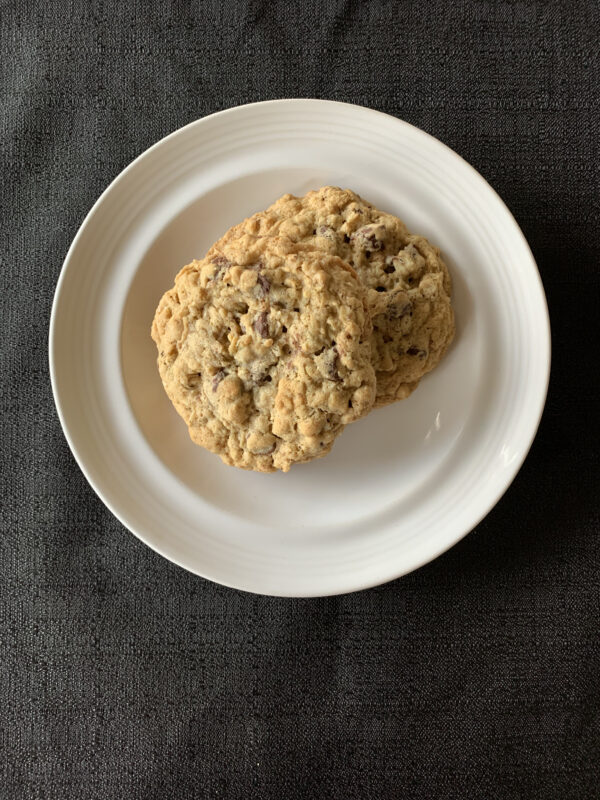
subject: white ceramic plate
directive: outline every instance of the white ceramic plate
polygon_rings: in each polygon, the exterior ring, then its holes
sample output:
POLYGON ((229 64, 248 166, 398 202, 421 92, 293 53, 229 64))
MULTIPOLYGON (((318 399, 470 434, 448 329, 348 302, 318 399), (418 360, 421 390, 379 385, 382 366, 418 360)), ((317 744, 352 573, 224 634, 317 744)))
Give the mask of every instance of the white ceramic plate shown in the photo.
POLYGON ((118 176, 93 207, 71 246, 57 286, 50 329, 50 366, 56 406, 70 447, 92 487, 121 522, 156 551, 185 568, 223 584, 265 594, 303 596, 342 593, 380 584, 417 568, 449 548, 474 527, 505 492, 527 454, 538 425, 546 396, 550 357, 549 321, 543 289, 531 252, 513 217, 484 179, 453 151, 423 132, 399 120, 365 108, 317 100, 282 100, 238 107, 194 122, 154 145, 118 176), (377 411, 346 429, 326 458, 292 468, 290 474, 253 474, 223 465, 219 458, 193 445, 161 387, 149 332, 155 307, 181 265, 202 254, 228 227, 287 192, 299 194, 327 183, 351 188, 440 246, 453 276, 458 335, 446 358, 409 399, 377 411))

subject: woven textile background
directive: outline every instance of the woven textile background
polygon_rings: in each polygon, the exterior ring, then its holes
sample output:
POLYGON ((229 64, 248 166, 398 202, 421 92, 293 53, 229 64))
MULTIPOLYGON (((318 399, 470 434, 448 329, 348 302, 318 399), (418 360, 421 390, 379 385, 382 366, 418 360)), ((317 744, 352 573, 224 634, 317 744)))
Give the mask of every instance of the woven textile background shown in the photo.
POLYGON ((598 485, 600 202, 600 4, 583 0, 415 0, 411 2, 92 2, 0 2, 0 343, 2 394, 2 494, 0 552, 0 798, 144 798, 360 798, 600 798, 600 535, 598 485), (70 454, 53 407, 47 364, 47 332, 53 291, 68 245, 98 194, 137 154, 181 125, 228 106, 264 99, 299 96, 332 98, 367 105, 404 119, 433 134, 469 160, 505 199, 531 243, 547 292, 553 328, 553 369, 547 408, 530 456, 506 496, 472 534, 439 560, 392 584, 354 595, 314 600, 269 599, 220 588, 167 563, 123 529, 89 488, 70 454))

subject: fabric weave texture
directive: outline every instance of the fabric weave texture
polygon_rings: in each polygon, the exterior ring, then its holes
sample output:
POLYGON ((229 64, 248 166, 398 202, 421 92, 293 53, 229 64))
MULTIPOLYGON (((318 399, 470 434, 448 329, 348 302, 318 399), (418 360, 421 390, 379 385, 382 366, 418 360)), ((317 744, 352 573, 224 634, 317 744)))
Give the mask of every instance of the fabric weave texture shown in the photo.
POLYGON ((490 0, 375 2, 133 2, 68 0, 51 2, 0 2, 0 270, 2 494, 0 560, 0 798, 190 799, 195 798, 404 798, 599 798, 600 794, 600 520, 598 497, 598 331, 600 240, 600 5, 594 0, 490 0), (162 137, 192 120, 233 105, 278 97, 323 97, 370 106, 411 122, 442 140, 474 165, 505 200, 528 238, 544 281, 553 326, 553 367, 547 407, 531 453, 507 494, 475 531, 437 561, 391 584, 353 595, 312 600, 266 598, 222 588, 169 564, 124 529, 89 488, 68 449, 53 404, 47 364, 47 332, 54 288, 69 244, 97 196, 132 159, 162 137))

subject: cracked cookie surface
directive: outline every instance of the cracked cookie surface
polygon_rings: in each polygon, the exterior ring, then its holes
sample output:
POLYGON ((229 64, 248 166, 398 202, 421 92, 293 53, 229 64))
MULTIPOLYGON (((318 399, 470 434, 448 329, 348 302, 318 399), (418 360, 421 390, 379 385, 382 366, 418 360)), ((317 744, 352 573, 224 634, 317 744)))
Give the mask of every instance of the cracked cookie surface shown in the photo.
POLYGON ((327 186, 300 197, 285 195, 264 211, 255 214, 228 231, 214 247, 218 249, 225 242, 229 242, 245 233, 263 237, 286 237, 307 250, 316 250, 340 257, 356 271, 367 290, 367 305, 373 322, 372 357, 377 379, 376 406, 381 406, 409 396, 422 377, 439 363, 454 336, 454 318, 451 302, 451 283, 449 274, 438 250, 423 237, 410 233, 399 218, 381 211, 350 190, 327 186))
POLYGON ((193 441, 220 455, 225 463, 262 472, 289 469, 292 464, 326 455, 345 425, 367 414, 375 400, 375 376, 371 361, 371 322, 365 306, 365 290, 353 271, 339 257, 317 249, 310 251, 284 238, 257 237, 239 232, 237 236, 212 247, 208 257, 185 266, 175 278, 175 285, 161 299, 152 324, 152 337, 158 346, 158 367, 166 392, 186 424, 193 441))

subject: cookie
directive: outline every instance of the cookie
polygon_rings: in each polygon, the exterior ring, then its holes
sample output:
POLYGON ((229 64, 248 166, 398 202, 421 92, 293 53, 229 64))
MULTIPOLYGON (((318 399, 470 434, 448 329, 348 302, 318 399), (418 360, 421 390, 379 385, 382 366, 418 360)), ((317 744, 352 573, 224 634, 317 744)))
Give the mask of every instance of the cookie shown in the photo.
POLYGON ((187 425, 192 441, 220 455, 225 463, 261 472, 286 471, 294 464, 326 455, 345 426, 368 413, 375 400, 375 376, 371 361, 371 323, 366 308, 364 288, 351 268, 336 256, 317 249, 308 250, 284 238, 257 237, 242 234, 211 249, 210 256, 185 266, 175 278, 175 285, 161 298, 152 326, 152 336, 158 347, 158 367, 166 392, 187 425))
POLYGON ((230 241, 245 232, 260 236, 285 236, 305 248, 338 256, 352 266, 367 289, 367 303, 373 324, 372 351, 377 380, 376 407, 407 397, 417 386, 422 376, 434 368, 445 353, 454 336, 454 318, 451 302, 451 283, 449 274, 438 250, 423 237, 410 233, 399 218, 380 211, 352 191, 333 187, 324 187, 300 197, 284 195, 265 211, 259 212, 228 231, 221 241, 230 241))

